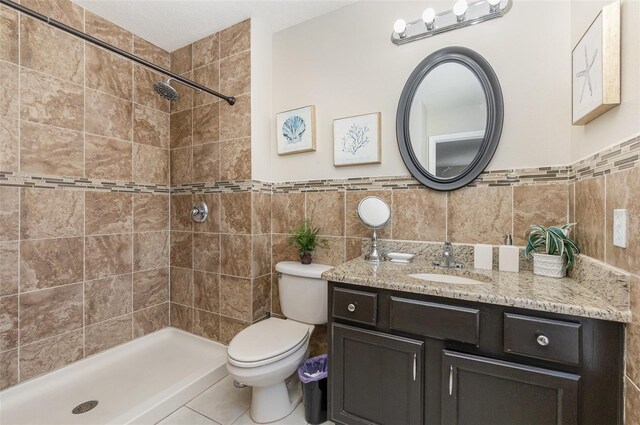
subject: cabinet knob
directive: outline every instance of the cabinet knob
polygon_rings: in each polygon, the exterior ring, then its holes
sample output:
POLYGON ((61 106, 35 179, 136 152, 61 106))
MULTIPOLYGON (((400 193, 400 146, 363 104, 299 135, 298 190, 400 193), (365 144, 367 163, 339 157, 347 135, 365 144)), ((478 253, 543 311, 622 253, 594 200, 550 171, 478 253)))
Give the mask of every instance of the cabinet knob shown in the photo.
POLYGON ((354 303, 350 303, 347 308, 349 312, 355 312, 356 308, 356 304, 354 303))
POLYGON ((546 346, 548 345, 550 341, 548 337, 544 335, 538 335, 536 341, 537 339, 537 343, 541 346, 546 346))

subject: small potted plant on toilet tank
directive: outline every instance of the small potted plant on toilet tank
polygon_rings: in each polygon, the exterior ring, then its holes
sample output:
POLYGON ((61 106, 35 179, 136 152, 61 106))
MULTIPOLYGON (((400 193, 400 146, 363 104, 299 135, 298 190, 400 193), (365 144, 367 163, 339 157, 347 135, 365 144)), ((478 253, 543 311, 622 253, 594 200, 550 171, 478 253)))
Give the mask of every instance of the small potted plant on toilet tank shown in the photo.
POLYGON ((572 223, 559 226, 545 227, 541 225, 531 225, 527 231, 529 236, 527 245, 525 249, 525 256, 530 259, 533 257, 534 267, 534 274, 548 277, 561 278, 566 276, 566 270, 574 264, 575 258, 580 252, 579 248, 576 242, 568 236, 571 229, 576 223, 572 223))
POLYGON ((311 264, 312 260, 312 254, 318 246, 328 247, 328 240, 324 238, 320 238, 318 235, 321 230, 317 227, 313 227, 309 219, 307 219, 300 225, 293 230, 294 235, 289 238, 289 243, 297 246, 300 254, 301 264, 311 264))

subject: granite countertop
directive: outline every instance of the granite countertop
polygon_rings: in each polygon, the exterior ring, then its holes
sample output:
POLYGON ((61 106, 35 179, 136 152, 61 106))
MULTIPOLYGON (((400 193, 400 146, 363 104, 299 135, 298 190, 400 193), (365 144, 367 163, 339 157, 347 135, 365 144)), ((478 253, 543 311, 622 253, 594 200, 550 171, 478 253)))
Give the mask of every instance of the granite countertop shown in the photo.
POLYGON ((611 281, 612 272, 608 269, 604 274, 590 269, 589 277, 571 278, 554 279, 535 275, 530 271, 522 271, 518 273, 470 269, 447 269, 432 266, 430 261, 415 258, 410 264, 400 264, 387 261, 376 264, 371 263, 360 257, 322 273, 322 278, 331 281, 384 289, 394 290, 462 300, 501 305, 627 323, 631 322, 631 315, 628 298, 624 299, 624 290, 628 290, 628 277, 621 273, 613 272, 614 284, 619 285, 623 295, 615 294, 610 295, 593 289, 595 285, 602 286, 603 275, 611 281), (430 282, 407 276, 413 273, 429 273, 448 274, 471 278, 485 283, 470 285, 430 282))

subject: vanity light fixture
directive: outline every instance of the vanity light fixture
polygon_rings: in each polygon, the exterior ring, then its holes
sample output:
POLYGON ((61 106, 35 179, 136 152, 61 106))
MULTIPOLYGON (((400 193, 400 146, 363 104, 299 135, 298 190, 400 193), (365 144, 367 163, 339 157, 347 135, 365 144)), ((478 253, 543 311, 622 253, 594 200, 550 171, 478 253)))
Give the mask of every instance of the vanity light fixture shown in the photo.
POLYGON ((511 9, 513 0, 481 0, 475 1, 457 0, 451 10, 446 10, 438 13, 432 8, 427 8, 422 15, 422 19, 409 22, 399 18, 394 24, 391 40, 394 44, 399 45, 429 37, 448 31, 461 28, 503 16, 511 9))

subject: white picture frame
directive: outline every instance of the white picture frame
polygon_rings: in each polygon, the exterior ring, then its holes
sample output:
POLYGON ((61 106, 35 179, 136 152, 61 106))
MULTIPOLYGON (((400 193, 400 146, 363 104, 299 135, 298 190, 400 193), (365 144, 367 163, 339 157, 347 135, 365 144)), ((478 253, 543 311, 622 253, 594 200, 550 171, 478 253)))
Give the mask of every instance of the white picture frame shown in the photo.
POLYGON ((345 166, 372 164, 381 163, 381 112, 377 112, 355 116, 335 119, 333 127, 334 137, 334 166, 338 167, 345 166))
POLYGON ((620 2, 616 1, 604 7, 575 46, 572 52, 572 125, 585 125, 614 107, 620 103, 620 2))
POLYGON ((303 107, 281 112, 276 114, 276 129, 277 151, 278 155, 286 155, 314 151, 316 151, 316 129, 315 106, 313 105, 303 107))

